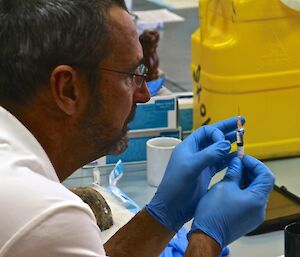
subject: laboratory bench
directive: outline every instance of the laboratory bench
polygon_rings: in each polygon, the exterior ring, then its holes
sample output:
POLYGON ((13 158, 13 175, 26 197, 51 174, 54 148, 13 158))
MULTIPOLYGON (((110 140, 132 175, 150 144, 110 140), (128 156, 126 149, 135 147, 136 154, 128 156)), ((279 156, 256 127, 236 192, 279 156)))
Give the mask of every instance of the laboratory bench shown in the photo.
MULTIPOLYGON (((255 236, 246 236, 239 239, 230 245, 230 257, 277 257, 284 254, 284 231, 275 231, 277 232, 267 233, 255 236)), ((130 171, 130 167, 128 167, 129 172, 125 172, 124 176, 119 183, 119 187, 140 206, 143 206, 150 201, 156 190, 156 188, 148 185, 146 173, 146 165, 141 165, 139 170, 135 167, 135 171, 130 171)), ((274 173, 276 178, 276 184, 279 186, 284 185, 293 193, 299 196, 300 194, 299 180, 300 176, 299 172, 300 162, 300 158, 286 158, 286 159, 263 161, 274 173)), ((220 180, 224 175, 225 171, 222 171, 215 176, 212 182, 212 184, 220 180)), ((190 226, 190 224, 186 224, 187 230, 190 226)))
MULTIPOLYGON (((277 231, 254 236, 245 236, 239 239, 230 245, 230 253, 229 257, 278 257, 284 254, 284 231, 277 231)), ((142 162, 141 163, 131 164, 125 164, 125 171, 123 176, 118 183, 118 187, 142 208, 150 201, 156 191, 157 188, 149 185, 147 181, 146 167, 146 163, 142 162)), ((300 196, 299 177, 300 158, 299 157, 274 160, 263 161, 274 173, 276 180, 276 185, 280 186, 284 185, 288 190, 297 195, 300 196)), ((69 187, 76 186, 82 186, 91 185, 93 181, 93 169, 82 169, 76 172, 76 174, 64 182, 65 186, 69 187)), ((108 175, 114 166, 109 166, 96 168, 96 169, 100 170, 100 184, 104 186, 108 185, 108 175)), ((211 185, 212 185, 222 179, 225 173, 225 169, 214 176, 211 185)), ((191 221, 184 226, 189 230, 191 223, 191 221)))

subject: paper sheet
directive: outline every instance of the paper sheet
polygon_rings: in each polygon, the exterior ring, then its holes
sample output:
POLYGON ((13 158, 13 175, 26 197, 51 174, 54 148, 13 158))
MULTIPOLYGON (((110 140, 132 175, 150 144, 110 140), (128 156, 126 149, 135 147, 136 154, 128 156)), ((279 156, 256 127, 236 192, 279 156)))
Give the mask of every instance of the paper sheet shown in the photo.
POLYGON ((169 9, 176 9, 193 8, 197 8, 199 3, 199 0, 147 0, 150 2, 157 4, 161 6, 163 6, 169 9))
POLYGON ((138 11, 134 11, 133 13, 138 16, 138 23, 150 23, 169 22, 173 22, 184 21, 184 18, 166 9, 160 9, 156 10, 138 11))
POLYGON ((184 21, 184 18, 166 9, 160 9, 156 10, 138 11, 136 11, 132 13, 138 17, 139 18, 135 21, 136 23, 137 28, 140 32, 146 29, 161 29, 164 27, 164 23, 184 21))

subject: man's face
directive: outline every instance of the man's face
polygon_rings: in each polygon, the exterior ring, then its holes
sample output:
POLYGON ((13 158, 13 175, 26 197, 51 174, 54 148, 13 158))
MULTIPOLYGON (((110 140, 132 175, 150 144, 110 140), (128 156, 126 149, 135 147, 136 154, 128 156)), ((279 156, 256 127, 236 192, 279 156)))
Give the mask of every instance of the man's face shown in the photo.
MULTIPOLYGON (((93 100, 84 120, 86 121, 86 128, 88 131, 95 149, 98 153, 103 155, 112 154, 117 154, 122 152, 126 149, 128 141, 127 137, 128 123, 133 119, 136 107, 136 103, 147 102, 150 96, 146 84, 139 88, 135 85, 130 75, 113 72, 101 69, 100 81, 95 96, 92 96, 93 100)), ((106 57, 101 64, 101 68, 126 72, 131 73, 136 71, 136 69, 143 60, 143 53, 136 30, 131 18, 127 12, 117 7, 113 7, 110 11, 110 21, 112 32, 112 37, 109 44, 111 54, 106 57)))

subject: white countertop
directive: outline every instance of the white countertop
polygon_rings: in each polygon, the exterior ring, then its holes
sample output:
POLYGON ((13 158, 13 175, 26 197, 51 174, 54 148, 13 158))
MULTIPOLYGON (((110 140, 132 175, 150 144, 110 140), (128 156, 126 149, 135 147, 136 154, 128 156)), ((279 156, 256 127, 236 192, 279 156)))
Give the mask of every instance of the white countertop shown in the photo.
MULTIPOLYGON (((277 257, 284 254, 284 235, 283 231, 279 231, 275 232, 260 235, 243 237, 230 245, 230 257, 277 257)), ((125 173, 123 178, 119 181, 119 187, 130 197, 142 207, 149 201, 150 201, 157 188, 149 186, 146 180, 146 175, 145 166, 141 165, 141 171, 129 171, 125 173)), ((300 195, 300 158, 288 158, 290 159, 285 159, 269 161, 265 161, 265 164, 274 172, 276 179, 276 184, 279 186, 284 185, 293 193, 300 195)), ((224 172, 220 172, 213 180, 213 183, 223 178, 224 172)))

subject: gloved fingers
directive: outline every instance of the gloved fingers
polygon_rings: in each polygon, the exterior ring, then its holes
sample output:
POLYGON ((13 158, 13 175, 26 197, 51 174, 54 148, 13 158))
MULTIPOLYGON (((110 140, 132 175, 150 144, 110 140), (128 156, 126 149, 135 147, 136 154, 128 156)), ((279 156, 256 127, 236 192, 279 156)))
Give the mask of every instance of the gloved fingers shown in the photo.
POLYGON ((236 152, 229 153, 229 154, 225 156, 225 158, 216 164, 214 168, 214 174, 216 174, 216 173, 221 171, 229 166, 230 163, 234 157, 237 157, 237 152, 235 151, 236 152))
POLYGON ((228 168, 226 173, 223 179, 223 181, 227 180, 228 181, 233 181, 237 183, 239 185, 242 178, 243 169, 243 165, 241 161, 238 157, 234 157, 231 161, 228 168))
POLYGON ((201 196, 207 192, 208 188, 212 178, 216 173, 216 170, 209 167, 207 167, 203 169, 198 176, 197 180, 197 184, 199 188, 197 191, 197 194, 201 195, 201 196))
POLYGON ((223 133, 218 129, 214 128, 215 127, 206 126, 204 129, 207 136, 207 138, 211 140, 211 142, 217 142, 225 139, 225 137, 223 133))
POLYGON ((227 246, 223 248, 222 251, 221 255, 219 256, 228 256, 230 252, 230 250, 228 246, 227 246))
POLYGON ((244 168, 244 170, 241 181, 240 186, 241 189, 245 189, 245 188, 249 187, 249 186, 252 182, 254 179, 254 175, 247 171, 248 170, 244 168))
POLYGON ((212 166, 221 161, 227 156, 231 149, 231 145, 229 141, 225 140, 223 140, 215 143, 205 148, 201 151, 194 154, 190 164, 193 166, 192 170, 196 170, 198 171, 204 169, 205 167, 212 166))
POLYGON ((232 131, 226 134, 225 135, 225 139, 230 141, 231 143, 236 142, 237 138, 236 131, 232 131))
POLYGON ((261 168, 266 166, 263 163, 255 158, 248 155, 244 155, 242 162, 243 162, 245 168, 251 172, 255 175, 258 176, 260 173, 261 175, 261 168), (256 168, 258 167, 259 169, 256 168))
MULTIPOLYGON (((237 123, 238 117, 232 117, 234 118, 229 118, 229 119, 218 122, 210 126, 217 128, 223 132, 225 134, 226 134, 234 130, 236 130, 237 126, 237 123)), ((245 118, 243 117, 241 117, 242 124, 245 124, 245 118)))
POLYGON ((242 162, 246 169, 254 175, 253 181, 250 182, 250 184, 246 190, 249 191, 253 192, 257 194, 260 194, 261 197, 268 197, 268 196, 272 190, 275 182, 275 179, 273 174, 268 167, 258 160, 250 156, 245 155, 243 158, 242 162))
POLYGON ((185 143, 189 143, 188 144, 194 143, 201 148, 205 147, 210 144, 219 141, 224 140, 225 137, 223 133, 218 129, 214 127, 210 126, 204 126, 194 131, 187 139, 186 137, 185 143), (192 143, 191 141, 192 139, 192 143))
POLYGON ((264 175, 273 177, 273 175, 272 173, 267 166, 260 161, 255 158, 245 154, 242 160, 244 167, 256 177, 259 176, 264 175))

